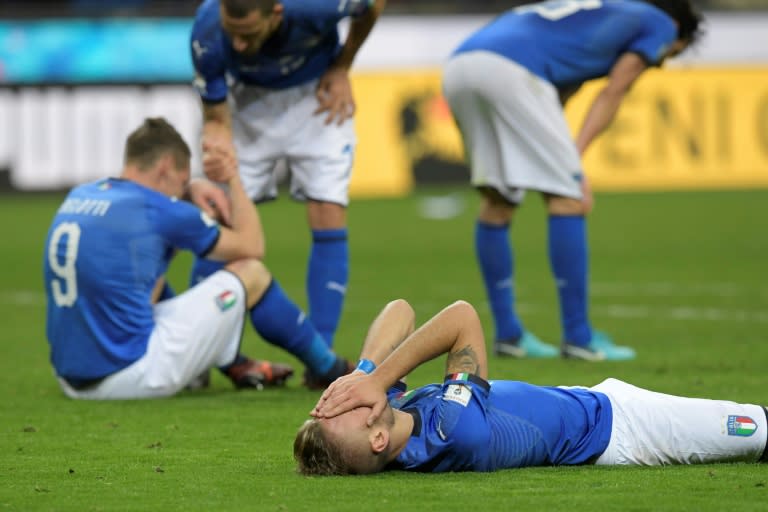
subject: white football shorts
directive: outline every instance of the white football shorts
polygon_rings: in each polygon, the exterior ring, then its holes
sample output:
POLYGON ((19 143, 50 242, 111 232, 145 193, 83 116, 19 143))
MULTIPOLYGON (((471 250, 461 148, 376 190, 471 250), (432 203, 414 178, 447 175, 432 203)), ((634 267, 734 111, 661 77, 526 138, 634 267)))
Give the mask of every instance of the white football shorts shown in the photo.
POLYGON ((488 187, 496 190, 509 202, 515 204, 523 201, 525 190, 535 190, 580 199, 582 195, 580 182, 582 173, 581 161, 562 110, 556 88, 518 64, 494 53, 485 51, 473 51, 454 56, 446 64, 443 75, 443 91, 461 133, 471 172, 471 182, 476 187, 488 187))
POLYGON ((646 390, 615 379, 608 379, 589 389, 603 393, 609 397, 613 410, 613 427, 610 441, 606 450, 595 462, 599 465, 661 465, 745 461, 754 462, 760 459, 766 446, 766 431, 768 427, 765 410, 757 405, 735 403, 730 401, 680 397, 646 390))
POLYGON ((233 136, 239 159, 240 173, 247 193, 255 203, 277 198, 278 166, 284 162, 291 176, 290 193, 297 200, 314 200, 347 205, 356 138, 353 119, 348 119, 340 126, 335 122, 325 125, 327 113, 313 114, 319 105, 315 95, 317 80, 286 89, 272 89, 236 84, 229 95, 229 104, 232 114, 233 136))
POLYGON ((246 308, 246 294, 244 286, 238 277, 226 270, 220 270, 187 291, 171 299, 160 302, 154 307, 156 324, 149 340, 147 350, 144 356, 131 365, 107 377, 95 386, 77 391, 60 378, 59 383, 65 394, 71 398, 100 400, 153 398, 171 396, 183 389, 191 380, 210 368, 226 365, 234 361, 240 346, 246 308))

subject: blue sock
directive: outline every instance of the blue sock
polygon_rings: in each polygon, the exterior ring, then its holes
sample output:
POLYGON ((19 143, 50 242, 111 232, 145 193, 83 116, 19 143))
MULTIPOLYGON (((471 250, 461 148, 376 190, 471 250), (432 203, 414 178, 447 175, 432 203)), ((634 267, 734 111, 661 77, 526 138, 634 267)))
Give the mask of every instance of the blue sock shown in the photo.
POLYGON ((328 372, 338 357, 327 345, 325 341, 315 329, 312 323, 300 309, 286 295, 274 278, 258 303, 250 311, 250 316, 253 327, 267 342, 285 349, 304 363, 308 369, 317 375, 322 375, 328 372))
POLYGON ((340 319, 348 281, 348 251, 347 228, 328 230, 312 230, 312 244, 308 267, 306 284, 310 317, 317 330, 325 340, 330 348, 333 344, 333 338, 340 319))
POLYGON ((222 262, 196 257, 190 272, 189 283, 190 288, 222 268, 226 265, 222 262))
POLYGON ((495 225, 477 221, 475 232, 475 249, 494 320, 496 340, 516 340, 522 336, 523 328, 514 310, 514 290, 513 277, 514 259, 511 244, 509 238, 509 224, 495 225))
POLYGON ((548 242, 551 267, 557 284, 564 340, 577 345, 586 346, 593 337, 587 311, 588 299, 588 253, 585 217, 580 216, 550 216, 548 220, 549 237, 548 242))

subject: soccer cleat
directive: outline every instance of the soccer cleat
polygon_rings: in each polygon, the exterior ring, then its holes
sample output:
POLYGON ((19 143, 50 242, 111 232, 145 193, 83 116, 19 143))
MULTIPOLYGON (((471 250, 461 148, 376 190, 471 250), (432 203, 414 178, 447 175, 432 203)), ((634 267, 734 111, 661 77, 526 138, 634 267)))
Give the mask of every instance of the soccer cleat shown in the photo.
POLYGON ((292 376, 294 371, 289 365, 260 360, 247 359, 246 361, 232 365, 231 367, 227 369, 226 374, 237 389, 256 389, 260 390, 266 387, 276 387, 284 385, 286 380, 292 376))
POLYGON ((303 385, 311 390, 324 390, 334 381, 338 378, 354 371, 357 365, 341 357, 337 357, 337 358, 330 370, 326 374, 319 376, 310 371, 309 369, 305 370, 303 378, 303 385))
POLYGON ((556 347, 543 342, 531 332, 525 331, 519 339, 514 341, 506 340, 498 340, 494 342, 494 355, 501 357, 528 358, 556 358, 559 352, 556 347))
POLYGON ((588 361, 625 361, 635 359, 636 355, 635 350, 630 347, 616 345, 610 337, 604 333, 594 330, 592 338, 587 346, 580 346, 564 342, 561 347, 561 353, 564 358, 569 359, 576 359, 588 361))

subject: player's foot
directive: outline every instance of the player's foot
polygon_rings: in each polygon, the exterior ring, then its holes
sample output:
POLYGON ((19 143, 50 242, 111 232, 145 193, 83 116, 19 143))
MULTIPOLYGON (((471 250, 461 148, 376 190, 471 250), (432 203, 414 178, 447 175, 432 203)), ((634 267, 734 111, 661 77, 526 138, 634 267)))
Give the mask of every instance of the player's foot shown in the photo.
POLYGON ((616 345, 613 341, 607 334, 597 331, 593 331, 593 335, 588 345, 582 346, 572 344, 564 342, 561 347, 561 353, 564 358, 571 359, 578 359, 588 361, 625 361, 635 359, 637 353, 631 347, 616 345))
POLYGON ((286 380, 292 376, 294 371, 291 367, 285 364, 277 363, 261 360, 248 359, 243 362, 235 364, 230 367, 226 370, 226 374, 237 389, 262 389, 266 387, 275 387, 284 385, 286 380))
POLYGON ((346 359, 338 356, 330 370, 323 375, 316 375, 308 369, 304 372, 303 385, 312 390, 323 390, 329 386, 333 381, 342 376, 350 373, 355 370, 355 365, 346 359))
POLYGON ((528 358, 556 358, 559 352, 555 346, 543 342, 531 332, 525 331, 519 340, 498 340, 494 342, 494 354, 501 357, 528 358))

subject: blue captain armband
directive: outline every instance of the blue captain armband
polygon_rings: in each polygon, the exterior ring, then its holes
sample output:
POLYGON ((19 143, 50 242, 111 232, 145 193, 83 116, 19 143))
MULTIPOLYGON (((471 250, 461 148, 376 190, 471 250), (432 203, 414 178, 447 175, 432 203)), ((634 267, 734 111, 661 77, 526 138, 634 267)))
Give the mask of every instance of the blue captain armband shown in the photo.
POLYGON ((356 370, 360 370, 366 374, 372 373, 376 368, 376 364, 372 361, 368 359, 360 359, 356 367, 356 370))

